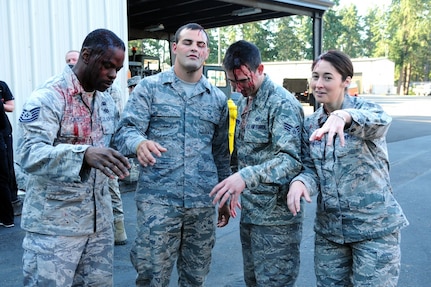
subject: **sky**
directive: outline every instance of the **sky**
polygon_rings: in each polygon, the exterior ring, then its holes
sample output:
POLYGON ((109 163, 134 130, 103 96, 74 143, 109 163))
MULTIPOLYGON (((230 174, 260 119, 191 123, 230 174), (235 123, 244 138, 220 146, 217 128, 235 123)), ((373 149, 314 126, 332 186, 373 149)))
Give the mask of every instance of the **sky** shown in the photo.
POLYGON ((378 6, 383 7, 387 7, 391 4, 391 0, 346 0, 340 0, 340 7, 349 5, 353 2, 355 4, 358 10, 358 14, 361 15, 365 15, 368 8, 371 8, 377 5, 378 6))

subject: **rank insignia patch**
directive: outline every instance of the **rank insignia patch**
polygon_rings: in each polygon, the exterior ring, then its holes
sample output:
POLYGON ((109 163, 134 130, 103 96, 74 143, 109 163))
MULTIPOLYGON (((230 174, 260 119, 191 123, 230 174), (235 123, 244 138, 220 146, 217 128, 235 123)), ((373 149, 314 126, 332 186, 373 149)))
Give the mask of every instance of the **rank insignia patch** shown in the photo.
POLYGON ((284 123, 284 129, 289 132, 296 135, 300 133, 300 127, 298 126, 294 127, 291 125, 287 123, 284 123))
POLYGON ((24 109, 19 119, 19 122, 26 123, 32 122, 38 119, 40 111, 40 107, 36 107, 29 111, 24 109))

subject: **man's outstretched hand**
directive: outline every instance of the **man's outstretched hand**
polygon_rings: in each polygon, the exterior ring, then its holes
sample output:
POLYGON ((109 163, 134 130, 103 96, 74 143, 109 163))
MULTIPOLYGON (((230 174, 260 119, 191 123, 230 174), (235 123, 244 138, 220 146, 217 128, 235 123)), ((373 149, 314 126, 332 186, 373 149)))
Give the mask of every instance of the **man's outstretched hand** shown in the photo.
POLYGON ((117 175, 121 180, 129 175, 130 164, 127 158, 117 151, 111 148, 103 147, 89 147, 86 151, 84 155, 84 160, 89 166, 100 170, 107 176, 114 179, 117 175))

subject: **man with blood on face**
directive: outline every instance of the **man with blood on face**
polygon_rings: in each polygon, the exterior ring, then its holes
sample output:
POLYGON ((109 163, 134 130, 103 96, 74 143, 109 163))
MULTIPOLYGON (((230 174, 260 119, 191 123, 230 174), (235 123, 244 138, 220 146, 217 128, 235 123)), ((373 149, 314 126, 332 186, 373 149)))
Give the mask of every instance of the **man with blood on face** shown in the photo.
POLYGON ((62 73, 51 78, 33 92, 24 105, 19 121, 20 133, 17 150, 23 170, 28 174, 26 194, 22 212, 21 226, 26 232, 22 245, 24 250, 23 259, 24 286, 113 286, 113 262, 114 242, 112 205, 107 182, 109 178, 128 176, 130 165, 127 158, 109 146, 119 118, 119 113, 111 96, 105 92, 112 84, 123 65, 125 54, 125 43, 111 31, 104 29, 97 29, 88 34, 82 45, 79 59, 72 69, 66 66, 62 73))
POLYGON ((213 204, 230 205, 231 215, 236 216, 236 208, 241 208, 240 231, 243 259, 244 279, 247 286, 294 286, 299 270, 299 251, 302 234, 303 215, 294 217, 285 204, 290 180, 301 171, 301 141, 300 132, 302 128, 304 115, 301 105, 294 96, 281 86, 276 84, 265 74, 259 50, 254 44, 241 40, 231 45, 227 50, 223 63, 228 79, 235 90, 243 95, 238 101, 238 115, 235 130, 235 139, 231 165, 238 171, 215 186, 209 195, 214 196, 213 204))

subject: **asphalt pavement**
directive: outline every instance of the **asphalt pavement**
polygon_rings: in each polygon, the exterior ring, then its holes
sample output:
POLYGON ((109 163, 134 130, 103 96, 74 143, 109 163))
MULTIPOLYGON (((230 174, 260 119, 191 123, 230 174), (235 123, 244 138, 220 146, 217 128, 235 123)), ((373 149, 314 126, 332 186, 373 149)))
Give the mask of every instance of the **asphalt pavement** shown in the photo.
MULTIPOLYGON (((401 245, 402 257, 401 273, 398 287, 420 287, 431 286, 431 187, 431 135, 388 143, 389 156, 391 165, 390 174, 395 196, 401 205, 410 223, 408 227, 402 230, 402 241, 401 245)), ((208 276, 206 286, 211 287, 243 287, 241 246, 239 240, 238 218, 232 219, 228 226, 217 230, 217 238, 213 254, 211 271, 208 276)), ((19 226, 21 217, 16 217, 15 227, 11 228, 0 227, 0 287, 11 287, 22 286, 22 251, 21 243, 25 233, 19 226)), ((136 210, 132 188, 126 186, 123 190, 122 196, 125 213, 126 230, 129 238, 128 244, 115 247, 114 274, 114 282, 116 287, 124 287, 135 286, 134 281, 136 273, 130 262, 129 253, 131 242, 135 236, 136 220, 136 210)), ((315 206, 313 197, 313 203, 306 205, 306 209, 301 250, 301 260, 300 273, 297 283, 297 287, 315 287, 315 279, 313 269, 313 225, 315 206)), ((171 279, 170 287, 176 286, 177 277, 175 270, 171 279)))

